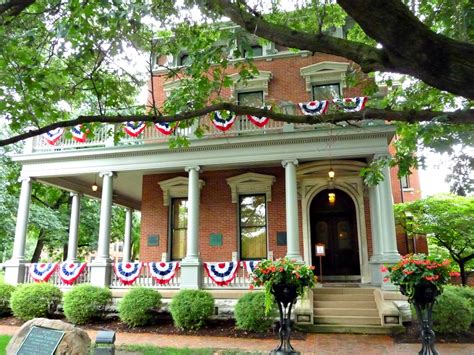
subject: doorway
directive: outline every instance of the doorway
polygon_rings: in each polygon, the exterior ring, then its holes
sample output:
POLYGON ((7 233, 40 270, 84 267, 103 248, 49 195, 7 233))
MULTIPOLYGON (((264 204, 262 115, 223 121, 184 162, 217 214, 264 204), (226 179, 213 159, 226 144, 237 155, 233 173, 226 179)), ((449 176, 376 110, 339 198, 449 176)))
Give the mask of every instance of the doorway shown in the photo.
POLYGON ((315 244, 325 244, 325 256, 322 257, 322 273, 326 280, 346 280, 348 276, 358 276, 360 279, 360 264, 355 205, 351 197, 343 191, 338 189, 333 189, 329 190, 323 190, 314 197, 310 205, 310 215, 311 245, 312 260, 313 264, 316 268, 316 275, 320 274, 320 263, 319 256, 316 257, 315 244))

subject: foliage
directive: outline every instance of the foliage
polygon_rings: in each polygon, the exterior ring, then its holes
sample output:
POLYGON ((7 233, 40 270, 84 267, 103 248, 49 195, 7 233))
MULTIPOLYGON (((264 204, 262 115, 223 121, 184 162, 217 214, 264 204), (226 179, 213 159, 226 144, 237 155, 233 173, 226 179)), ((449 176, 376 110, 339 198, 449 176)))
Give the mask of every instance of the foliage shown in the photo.
POLYGON ((130 327, 144 326, 152 319, 152 312, 158 310, 161 305, 161 294, 155 290, 143 287, 138 287, 130 290, 120 302, 118 307, 120 320, 130 327))
POLYGON ((11 294, 10 305, 14 316, 24 321, 40 317, 47 317, 52 315, 56 310, 62 299, 62 292, 55 285, 42 282, 41 283, 25 284, 21 285, 11 294))
POLYGON ((258 332, 264 332, 269 329, 273 322, 272 316, 268 316, 265 310, 265 294, 261 292, 249 292, 239 299, 235 307, 234 312, 237 328, 249 331, 258 332))
POLYGON ((75 324, 84 324, 88 322, 99 315, 101 311, 103 312, 107 304, 111 302, 112 296, 110 289, 84 284, 82 285, 74 286, 71 290, 64 295, 64 314, 69 321, 75 324))
POLYGON ((15 291, 15 287, 11 285, 2 283, 1 285, 0 283, 0 316, 7 315, 11 314, 10 302, 11 294, 15 291))
POLYGON ((255 286, 259 287, 264 286, 265 288, 265 308, 267 313, 269 312, 274 301, 274 297, 272 293, 273 287, 274 285, 283 284, 297 286, 297 295, 302 296, 307 288, 313 288, 317 279, 313 272, 315 266, 309 266, 305 264, 298 264, 295 260, 291 260, 287 258, 281 258, 274 261, 270 260, 262 260, 257 266, 251 276, 251 289, 255 286))
POLYGON ((446 287, 446 291, 449 291, 468 301, 469 307, 471 311, 472 321, 474 324, 474 287, 468 286, 455 286, 451 285, 446 287))
POLYGON ((170 310, 175 326, 181 329, 191 329, 195 330, 201 328, 209 317, 214 313, 214 300, 211 294, 202 290, 183 290, 174 296, 170 305, 170 310))
POLYGON ((382 267, 382 272, 388 272, 384 282, 389 280, 394 284, 403 287, 405 296, 411 301, 414 295, 414 287, 427 281, 433 283, 441 294, 443 290, 443 286, 449 282, 452 276, 456 276, 460 273, 453 271, 449 260, 443 260, 434 256, 427 256, 424 254, 407 254, 397 264, 386 267, 382 267))
POLYGON ((457 263, 459 267, 463 284, 467 282, 465 271, 466 264, 470 261, 474 259, 474 197, 466 197, 451 195, 437 195, 411 202, 402 204, 395 205, 395 216, 397 221, 406 231, 410 235, 418 234, 427 236, 431 242, 438 246, 446 249, 449 253, 453 261, 457 263))
POLYGON ((436 302, 433 307, 432 320, 433 318, 433 329, 440 334, 458 334, 468 330, 471 324, 471 318, 472 316, 470 311, 468 302, 467 301, 450 290, 446 290, 444 293, 436 298, 436 302))

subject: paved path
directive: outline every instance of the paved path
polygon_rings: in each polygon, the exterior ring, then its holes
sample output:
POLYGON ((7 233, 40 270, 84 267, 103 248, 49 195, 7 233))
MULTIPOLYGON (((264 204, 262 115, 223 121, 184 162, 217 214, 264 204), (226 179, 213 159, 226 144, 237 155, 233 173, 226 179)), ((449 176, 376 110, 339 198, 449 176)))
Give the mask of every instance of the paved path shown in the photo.
MULTIPOLYGON (((339 334, 308 334, 307 340, 292 340, 292 345, 303 354, 316 354, 321 355, 338 354, 342 355, 353 354, 373 355, 392 354, 398 354, 402 355, 417 354, 421 346, 417 344, 395 344, 391 337, 383 335, 361 335, 339 334)), ((267 353, 277 345, 278 340, 241 338, 209 337, 166 335, 145 333, 117 333, 116 345, 129 344, 145 344, 163 347, 192 348, 204 348, 252 351, 267 353)), ((441 355, 474 355, 474 344, 437 344, 437 349, 441 355)), ((0 334, 13 335, 18 327, 0 325, 0 334)), ((93 342, 96 336, 96 331, 87 331, 93 342)))

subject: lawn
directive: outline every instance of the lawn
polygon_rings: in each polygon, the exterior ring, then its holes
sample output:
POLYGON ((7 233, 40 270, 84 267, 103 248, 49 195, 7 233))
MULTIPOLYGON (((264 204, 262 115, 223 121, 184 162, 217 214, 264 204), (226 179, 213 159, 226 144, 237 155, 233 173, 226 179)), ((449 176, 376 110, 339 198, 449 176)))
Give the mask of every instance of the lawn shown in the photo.
POLYGON ((0 355, 6 355, 6 348, 11 338, 11 336, 5 335, 0 335, 0 355))
POLYGON ((250 355, 255 354, 261 354, 258 352, 244 352, 236 350, 226 350, 218 351, 211 349, 191 349, 187 348, 183 349, 175 348, 164 348, 147 345, 127 345, 123 346, 119 346, 117 350, 130 351, 140 353, 144 355, 211 355, 215 354, 224 355, 229 355, 246 354, 250 355))

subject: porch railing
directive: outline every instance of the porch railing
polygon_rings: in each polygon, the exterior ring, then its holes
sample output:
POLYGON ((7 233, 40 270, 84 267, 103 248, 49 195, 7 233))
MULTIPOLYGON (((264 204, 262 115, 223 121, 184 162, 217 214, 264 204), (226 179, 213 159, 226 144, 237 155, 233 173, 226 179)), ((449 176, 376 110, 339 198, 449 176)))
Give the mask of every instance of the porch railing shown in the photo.
MULTIPOLYGON (((87 265, 78 278, 74 282, 71 286, 67 284, 62 281, 57 271, 55 271, 49 279, 48 282, 49 283, 61 288, 65 288, 74 286, 79 284, 90 283, 91 279, 91 274, 90 272, 91 266, 87 265)), ((35 281, 31 276, 29 272, 30 266, 32 264, 25 264, 24 283, 34 283, 35 281)))
MULTIPOLYGON (((159 284, 151 275, 149 269, 146 265, 143 265, 139 277, 135 281, 132 286, 139 286, 159 288, 179 288, 181 283, 181 276, 180 269, 178 269, 172 279, 166 284, 159 284)), ((130 288, 131 286, 123 284, 119 279, 116 274, 112 270, 112 278, 110 286, 112 288, 130 288)))
POLYGON ((248 272, 243 267, 239 267, 239 268, 235 277, 227 286, 219 286, 208 276, 203 269, 203 276, 202 289, 224 289, 228 288, 237 289, 249 289, 250 285, 250 280, 248 272))

